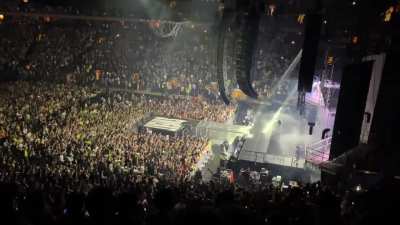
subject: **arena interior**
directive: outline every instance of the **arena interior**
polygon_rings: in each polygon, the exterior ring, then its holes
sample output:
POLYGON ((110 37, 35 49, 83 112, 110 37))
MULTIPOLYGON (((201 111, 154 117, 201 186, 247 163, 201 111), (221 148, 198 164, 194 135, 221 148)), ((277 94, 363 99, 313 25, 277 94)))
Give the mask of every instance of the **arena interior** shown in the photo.
POLYGON ((33 225, 45 224, 68 225, 134 224, 141 225, 218 224, 359 225, 377 224, 388 218, 395 218, 395 205, 399 205, 400 157, 398 135, 400 110, 398 106, 400 80, 397 63, 400 51, 400 1, 343 0, 87 0, 1 0, 0 9, 0 224, 33 225))

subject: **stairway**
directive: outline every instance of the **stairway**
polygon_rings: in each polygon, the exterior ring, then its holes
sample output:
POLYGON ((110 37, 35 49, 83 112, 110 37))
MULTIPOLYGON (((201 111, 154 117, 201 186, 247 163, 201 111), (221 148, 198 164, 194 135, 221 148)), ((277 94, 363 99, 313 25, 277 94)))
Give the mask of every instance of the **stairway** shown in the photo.
POLYGON ((330 138, 327 138, 307 146, 306 145, 305 152, 305 160, 304 169, 308 170, 312 172, 312 176, 314 181, 318 181, 320 178, 321 171, 320 166, 320 164, 324 162, 329 160, 330 149, 332 140, 332 137, 328 137, 330 138))
POLYGON ((308 161, 319 164, 320 163, 329 160, 330 149, 332 140, 332 137, 329 137, 322 140, 312 144, 306 146, 305 151, 305 157, 306 161, 308 161))

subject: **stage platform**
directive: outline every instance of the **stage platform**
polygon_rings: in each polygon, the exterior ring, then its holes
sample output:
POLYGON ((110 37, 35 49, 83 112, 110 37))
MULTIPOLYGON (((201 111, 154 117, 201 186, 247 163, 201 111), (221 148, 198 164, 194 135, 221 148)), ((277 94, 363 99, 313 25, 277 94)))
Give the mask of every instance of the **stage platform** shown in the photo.
POLYGON ((300 168, 304 168, 305 162, 305 160, 303 159, 296 160, 295 157, 293 157, 277 155, 268 154, 261 152, 245 151, 245 150, 241 152, 239 156, 239 160, 249 161, 259 163, 271 164, 288 167, 300 168))
POLYGON ((225 160, 225 156, 229 157, 233 152, 233 148, 232 144, 236 137, 248 136, 250 131, 251 127, 247 126, 243 126, 226 123, 220 123, 208 121, 200 121, 195 127, 192 132, 194 136, 198 137, 207 138, 210 142, 211 150, 210 154, 202 165, 198 167, 202 173, 203 181, 207 182, 211 180, 213 175, 216 173, 221 164, 221 160, 225 160), (229 149, 226 156, 221 147, 226 141, 229 145, 229 149))
POLYGON ((158 131, 162 132, 163 131, 165 132, 176 133, 184 129, 185 125, 188 121, 184 120, 169 118, 156 116, 146 123, 145 123, 144 127, 150 130, 158 131))
POLYGON ((248 136, 250 133, 251 127, 249 126, 245 126, 229 124, 218 123, 209 121, 202 121, 197 124, 195 131, 196 132, 196 136, 207 137, 210 139, 217 140, 228 141, 226 142, 232 143, 235 138, 237 137, 248 136))

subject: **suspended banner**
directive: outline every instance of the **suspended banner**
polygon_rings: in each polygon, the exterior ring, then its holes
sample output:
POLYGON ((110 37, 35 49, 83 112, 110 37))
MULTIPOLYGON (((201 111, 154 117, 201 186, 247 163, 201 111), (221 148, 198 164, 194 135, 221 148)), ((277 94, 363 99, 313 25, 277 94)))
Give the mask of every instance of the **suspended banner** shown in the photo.
POLYGON ((132 80, 135 81, 139 81, 140 80, 140 76, 139 73, 135 72, 132 74, 132 80))
POLYGON ((95 70, 95 77, 97 81, 101 79, 103 72, 102 70, 95 70))
POLYGON ((167 83, 167 89, 169 90, 179 88, 181 85, 179 81, 180 80, 174 79, 170 79, 172 80, 168 80, 167 83))
POLYGON ((218 91, 218 83, 216 82, 211 82, 210 84, 206 86, 206 90, 207 89, 212 92, 215 93, 219 92, 218 91))
POLYGON ((247 96, 239 89, 234 89, 231 94, 231 98, 237 101, 241 101, 247 99, 247 96))
POLYGON ((0 140, 5 138, 9 136, 7 134, 6 131, 3 131, 5 130, 0 129, 0 140))

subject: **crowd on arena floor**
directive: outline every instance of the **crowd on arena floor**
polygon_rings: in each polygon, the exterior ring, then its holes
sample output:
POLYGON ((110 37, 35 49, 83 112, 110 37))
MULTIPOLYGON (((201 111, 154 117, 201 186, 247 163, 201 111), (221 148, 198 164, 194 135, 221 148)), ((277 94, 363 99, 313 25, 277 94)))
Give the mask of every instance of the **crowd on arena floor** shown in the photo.
MULTIPOLYGON (((331 189, 320 184, 294 186, 284 189, 280 186, 253 184, 241 185, 236 181, 216 180, 208 184, 201 183, 201 177, 189 175, 208 141, 186 136, 176 137, 144 133, 131 133, 131 125, 143 117, 147 108, 153 108, 152 112, 164 113, 178 117, 197 117, 197 114, 180 115, 180 111, 171 110, 167 108, 182 106, 171 104, 153 104, 149 102, 160 101, 159 97, 131 96, 119 93, 105 94, 99 89, 47 83, 14 82, 1 84, 0 131, 0 193, 2 201, 0 213, 2 220, 10 224, 185 224, 189 223, 200 224, 208 223, 221 224, 375 224, 384 211, 375 207, 382 201, 377 190, 365 191, 361 190, 331 189)), ((192 102, 179 99, 187 104, 192 102)))
POLYGON ((101 91, 96 89, 62 85, 51 86, 46 83, 33 84, 25 82, 19 82, 11 84, 2 84, 1 95, 0 129, 2 144, 1 149, 3 170, 2 174, 9 174, 8 178, 13 179, 19 174, 33 174, 37 173, 49 176, 65 176, 84 177, 88 179, 92 176, 99 178, 119 173, 138 171, 153 174, 160 174, 179 179, 186 177, 194 170, 194 166, 205 149, 208 140, 187 136, 171 137, 155 134, 132 134, 132 128, 136 122, 142 119, 147 111, 170 117, 188 119, 214 120, 219 121, 229 118, 233 109, 222 105, 218 107, 209 106, 207 102, 199 102, 190 100, 140 96, 125 96, 121 94, 113 94, 103 95, 101 91))

